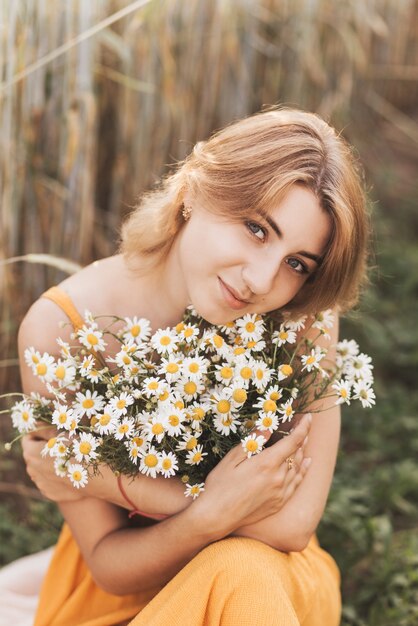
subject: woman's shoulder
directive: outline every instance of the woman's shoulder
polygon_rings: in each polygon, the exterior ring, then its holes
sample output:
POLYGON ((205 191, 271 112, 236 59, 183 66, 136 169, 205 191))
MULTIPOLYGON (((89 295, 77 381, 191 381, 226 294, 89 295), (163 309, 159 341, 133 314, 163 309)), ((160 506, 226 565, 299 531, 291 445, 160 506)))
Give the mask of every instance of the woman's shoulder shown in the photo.
MULTIPOLYGON (((118 286, 117 278, 123 263, 119 255, 96 261, 67 278, 57 286, 61 292, 66 294, 78 312, 83 315, 86 309, 98 314, 107 306, 107 302, 111 297, 112 286, 118 286)), ((18 340, 19 346, 27 347, 35 342, 38 350, 49 351, 56 350, 56 339, 59 335, 63 340, 68 340, 73 330, 66 312, 58 303, 41 295, 32 305, 26 314, 20 326, 18 340)))

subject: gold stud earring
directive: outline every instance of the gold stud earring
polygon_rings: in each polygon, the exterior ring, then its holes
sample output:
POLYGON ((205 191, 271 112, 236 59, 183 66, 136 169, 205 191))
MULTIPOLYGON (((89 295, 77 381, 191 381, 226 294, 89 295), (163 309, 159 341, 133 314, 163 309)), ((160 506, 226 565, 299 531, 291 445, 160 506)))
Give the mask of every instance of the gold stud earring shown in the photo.
POLYGON ((192 208, 189 206, 187 206, 183 205, 182 210, 182 214, 185 221, 189 221, 188 220, 190 217, 192 212, 192 208))

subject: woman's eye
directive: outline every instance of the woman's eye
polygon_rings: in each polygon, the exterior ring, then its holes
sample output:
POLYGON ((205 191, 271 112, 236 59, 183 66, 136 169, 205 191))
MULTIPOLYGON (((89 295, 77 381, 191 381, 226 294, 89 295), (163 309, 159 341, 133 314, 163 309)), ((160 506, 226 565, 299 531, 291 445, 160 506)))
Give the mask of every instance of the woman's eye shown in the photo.
POLYGON ((266 238, 267 233, 266 229, 256 222, 248 221, 246 224, 247 229, 256 237, 262 241, 266 238))
POLYGON ((305 264, 304 264, 298 259, 294 257, 292 257, 287 259, 287 264, 295 271, 301 274, 305 274, 308 273, 308 269, 305 264))

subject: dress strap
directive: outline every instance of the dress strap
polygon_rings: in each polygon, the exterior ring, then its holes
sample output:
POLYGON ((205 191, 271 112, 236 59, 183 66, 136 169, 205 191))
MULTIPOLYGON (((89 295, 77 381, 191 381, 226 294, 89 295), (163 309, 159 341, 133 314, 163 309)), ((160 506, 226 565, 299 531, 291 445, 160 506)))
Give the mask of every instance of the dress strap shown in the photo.
POLYGON ((56 286, 54 286, 43 293, 41 297, 48 298, 63 310, 71 322, 76 331, 80 329, 85 323, 82 317, 68 294, 60 288, 56 286))

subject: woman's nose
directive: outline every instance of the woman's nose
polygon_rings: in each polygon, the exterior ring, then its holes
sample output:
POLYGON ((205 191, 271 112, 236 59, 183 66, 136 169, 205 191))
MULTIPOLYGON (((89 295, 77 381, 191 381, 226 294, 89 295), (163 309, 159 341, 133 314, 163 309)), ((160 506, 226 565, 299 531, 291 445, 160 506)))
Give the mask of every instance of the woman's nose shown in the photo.
POLYGON ((274 260, 270 257, 259 258, 246 265, 243 269, 242 274, 244 282, 253 294, 260 296, 268 295, 273 290, 274 284, 278 274, 281 262, 276 259, 274 260))

